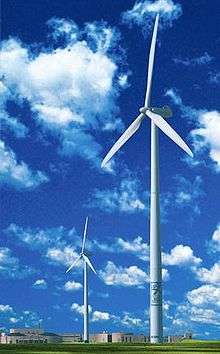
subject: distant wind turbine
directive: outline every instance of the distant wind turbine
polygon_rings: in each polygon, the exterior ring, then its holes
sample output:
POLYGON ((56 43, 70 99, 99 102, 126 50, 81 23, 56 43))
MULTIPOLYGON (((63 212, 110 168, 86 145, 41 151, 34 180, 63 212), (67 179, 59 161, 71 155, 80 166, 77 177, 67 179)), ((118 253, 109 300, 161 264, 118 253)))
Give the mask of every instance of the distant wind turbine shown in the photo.
POLYGON ((172 111, 167 105, 161 108, 151 107, 150 102, 153 70, 156 42, 159 18, 159 14, 157 14, 154 27, 150 50, 148 68, 147 86, 144 107, 140 108, 140 114, 122 135, 109 151, 102 163, 103 168, 106 164, 113 156, 139 128, 143 120, 147 117, 151 119, 151 196, 150 219, 150 337, 151 343, 159 343, 163 341, 162 308, 162 284, 160 233, 160 217, 159 194, 159 175, 158 136, 157 128, 159 128, 172 140, 188 154, 193 158, 193 153, 182 139, 167 122, 164 118, 168 118, 172 116, 172 111))
POLYGON ((89 342, 89 319, 88 298, 88 266, 90 267, 95 274, 97 274, 88 256, 85 252, 85 247, 87 232, 88 221, 88 217, 87 217, 85 222, 83 240, 81 252, 79 256, 67 270, 66 273, 69 272, 82 258, 84 265, 84 337, 83 335, 84 342, 89 342))

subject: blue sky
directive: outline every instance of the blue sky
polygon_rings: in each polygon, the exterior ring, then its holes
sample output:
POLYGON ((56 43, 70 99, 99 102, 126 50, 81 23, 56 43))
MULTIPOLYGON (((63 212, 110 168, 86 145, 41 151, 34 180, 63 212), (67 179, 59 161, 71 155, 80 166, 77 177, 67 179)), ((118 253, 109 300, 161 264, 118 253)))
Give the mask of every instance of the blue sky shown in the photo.
POLYGON ((85 217, 89 214, 88 238, 87 247, 99 276, 90 273, 91 332, 103 330, 149 332, 149 237, 150 123, 147 119, 137 133, 121 150, 103 171, 100 162, 114 142, 137 115, 144 100, 147 60, 153 23, 156 10, 161 13, 153 84, 152 105, 170 104, 174 113, 170 123, 193 149, 195 156, 192 160, 160 132, 161 235, 163 256, 164 334, 182 333, 190 329, 198 338, 218 338, 220 322, 220 265, 219 261, 220 241, 220 190, 219 186, 220 166, 220 116, 218 95, 220 82, 219 51, 219 1, 208 2, 203 0, 198 2, 162 0, 150 1, 59 1, 17 1, 7 0, 2 3, 3 16, 1 54, 1 132, 0 151, 1 160, 0 175, 1 190, 0 287, 0 326, 2 330, 14 327, 37 325, 41 321, 43 327, 58 332, 82 332, 82 265, 78 265, 71 274, 65 274, 66 269, 76 258, 80 248, 85 217))

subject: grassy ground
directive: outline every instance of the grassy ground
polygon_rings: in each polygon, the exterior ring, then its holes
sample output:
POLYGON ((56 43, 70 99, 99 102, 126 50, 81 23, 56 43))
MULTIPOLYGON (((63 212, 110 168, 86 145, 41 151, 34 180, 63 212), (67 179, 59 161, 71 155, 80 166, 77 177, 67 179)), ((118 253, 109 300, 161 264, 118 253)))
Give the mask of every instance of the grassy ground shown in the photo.
POLYGON ((145 344, 84 344, 63 344, 21 345, 0 345, 0 354, 47 354, 72 354, 76 353, 87 354, 89 353, 94 354, 112 354, 110 353, 119 354, 155 354, 159 353, 182 354, 180 353, 189 354, 197 354, 210 353, 220 354, 220 341, 198 341, 192 340, 174 344, 155 345, 145 344))

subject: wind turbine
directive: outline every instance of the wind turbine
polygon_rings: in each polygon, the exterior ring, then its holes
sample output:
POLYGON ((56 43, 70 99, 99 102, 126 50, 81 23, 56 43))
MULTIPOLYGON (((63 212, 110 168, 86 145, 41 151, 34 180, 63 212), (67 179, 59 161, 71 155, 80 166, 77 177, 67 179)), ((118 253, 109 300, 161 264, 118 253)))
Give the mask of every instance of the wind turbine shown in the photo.
POLYGON ((140 108, 140 113, 128 128, 116 142, 105 157, 102 163, 103 168, 112 157, 139 128, 142 122, 146 118, 150 118, 151 122, 151 195, 150 218, 150 339, 151 343, 159 343, 163 341, 162 308, 162 284, 161 257, 160 234, 160 217, 159 194, 159 171, 158 140, 158 127, 172 140, 188 154, 193 158, 193 153, 182 139, 167 122, 164 118, 168 118, 172 116, 172 110, 167 106, 160 108, 152 107, 150 104, 152 82, 152 78, 156 43, 159 18, 159 14, 157 14, 155 21, 149 56, 147 84, 144 107, 140 108))
POLYGON ((85 247, 87 232, 88 221, 88 217, 87 217, 85 222, 83 238, 82 247, 80 255, 78 257, 73 263, 67 270, 66 273, 70 271, 80 260, 83 260, 84 268, 84 334, 83 336, 84 342, 89 342, 89 319, 88 298, 88 265, 94 273, 97 274, 88 256, 85 252, 85 247))

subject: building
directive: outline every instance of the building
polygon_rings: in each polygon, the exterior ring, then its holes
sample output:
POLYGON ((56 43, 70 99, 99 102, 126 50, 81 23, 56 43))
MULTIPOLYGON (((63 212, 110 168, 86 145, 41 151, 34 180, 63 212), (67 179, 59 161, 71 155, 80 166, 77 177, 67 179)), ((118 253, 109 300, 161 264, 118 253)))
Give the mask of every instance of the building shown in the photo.
POLYGON ((83 341, 82 334, 68 333, 63 333, 58 335, 62 338, 62 342, 66 343, 70 343, 81 342, 83 341))
POLYGON ((192 339, 192 334, 193 333, 189 332, 183 335, 179 334, 181 335, 169 335, 165 337, 164 338, 163 342, 172 343, 180 342, 181 341, 185 339, 192 339))
POLYGON ((149 342, 149 336, 143 335, 144 334, 139 334, 127 333, 119 332, 117 333, 112 333, 112 342, 129 343, 144 343, 149 342))
MULTIPOLYGON (((0 333, 0 344, 22 344, 53 343, 70 343, 83 342, 83 338, 82 334, 71 333, 53 334, 55 333, 46 332, 42 329, 26 328, 20 328, 16 329, 10 329, 10 333, 0 333)), ((90 334, 89 338, 91 343, 146 343, 150 342, 150 337, 143 334, 138 334, 119 332, 115 332, 111 333, 105 331, 98 333, 90 334)), ((192 339, 192 333, 186 333, 183 335, 169 335, 163 338, 163 343, 172 343, 179 342, 185 339, 192 339)))
POLYGON ((89 338, 90 342, 95 343, 108 343, 112 342, 112 335, 110 333, 106 332, 104 332, 100 333, 90 334, 89 338))
POLYGON ((11 328, 10 333, 1 333, 0 339, 0 343, 3 344, 28 344, 47 343, 59 343, 62 341, 62 337, 56 334, 48 332, 45 332, 41 329, 21 328, 19 329, 12 329, 11 328))

